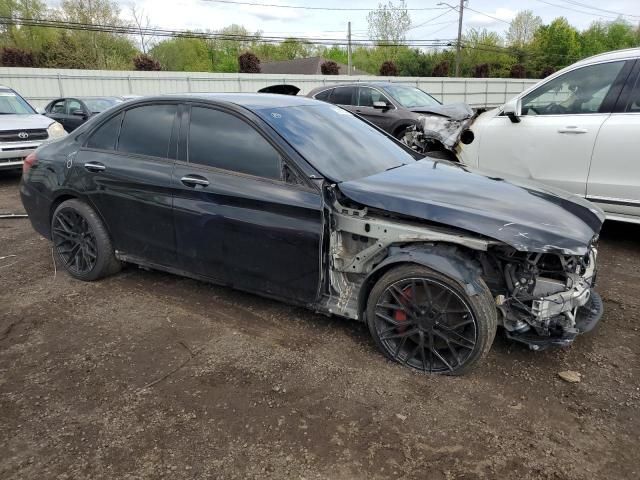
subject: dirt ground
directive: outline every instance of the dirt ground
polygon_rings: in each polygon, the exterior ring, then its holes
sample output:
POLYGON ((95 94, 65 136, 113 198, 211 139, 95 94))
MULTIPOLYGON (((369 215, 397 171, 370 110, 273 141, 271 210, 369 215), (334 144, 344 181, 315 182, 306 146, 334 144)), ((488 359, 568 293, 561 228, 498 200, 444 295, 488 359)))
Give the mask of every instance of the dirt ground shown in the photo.
MULTIPOLYGON (((0 479, 266 478, 307 479, 413 478, 420 479, 640 479, 640 294, 640 226, 607 223, 601 241, 599 289, 605 299, 606 313, 598 329, 566 349, 535 353, 505 340, 499 333, 488 359, 478 370, 462 378, 424 376, 386 361, 375 349, 363 324, 323 316, 254 296, 166 274, 129 267, 116 276, 96 283, 82 283, 53 268, 50 245, 33 231, 27 219, 0 220, 0 479), (573 369, 583 374, 581 383, 565 383, 557 373, 573 369)), ((19 177, 2 174, 0 178, 0 213, 23 211, 17 192, 19 177)))

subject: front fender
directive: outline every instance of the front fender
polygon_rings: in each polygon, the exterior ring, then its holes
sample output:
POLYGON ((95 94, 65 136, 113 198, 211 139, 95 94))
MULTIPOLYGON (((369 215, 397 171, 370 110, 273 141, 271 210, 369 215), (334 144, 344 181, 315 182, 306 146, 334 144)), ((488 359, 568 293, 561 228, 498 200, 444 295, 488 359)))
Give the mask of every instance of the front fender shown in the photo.
POLYGON ((429 245, 419 244, 400 247, 390 247, 388 256, 368 274, 360 291, 360 296, 359 300, 360 312, 364 311, 369 291, 380 277, 388 270, 396 265, 409 263, 421 265, 448 276, 461 284, 468 295, 479 295, 483 290, 480 280, 482 271, 480 265, 475 261, 461 248, 450 245, 429 245))

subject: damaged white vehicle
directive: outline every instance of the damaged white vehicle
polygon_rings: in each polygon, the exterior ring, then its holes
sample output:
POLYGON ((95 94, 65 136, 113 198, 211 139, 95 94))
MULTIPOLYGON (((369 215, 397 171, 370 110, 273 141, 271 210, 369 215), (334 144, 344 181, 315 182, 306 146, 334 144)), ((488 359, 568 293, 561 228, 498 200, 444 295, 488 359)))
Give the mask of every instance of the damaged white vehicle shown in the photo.
POLYGON ((598 234, 604 218, 601 211, 581 198, 534 184, 512 183, 448 161, 424 158, 389 135, 336 106, 307 98, 266 94, 194 94, 147 98, 122 104, 88 121, 73 134, 30 155, 25 164, 20 194, 34 228, 52 241, 56 258, 72 276, 88 282, 116 272, 124 261, 247 290, 320 312, 366 322, 377 347, 392 360, 427 373, 462 374, 480 362, 490 348, 499 325, 508 337, 536 349, 569 344, 596 325, 604 309, 595 287, 598 234))
POLYGON ((445 117, 426 116, 405 134, 405 142, 417 151, 442 156, 501 175, 515 176, 533 180, 574 193, 599 205, 605 212, 607 219, 640 223, 640 164, 637 160, 640 143, 640 50, 636 48, 603 54, 585 59, 558 72, 525 91, 499 108, 476 115, 459 112, 459 116, 445 117))

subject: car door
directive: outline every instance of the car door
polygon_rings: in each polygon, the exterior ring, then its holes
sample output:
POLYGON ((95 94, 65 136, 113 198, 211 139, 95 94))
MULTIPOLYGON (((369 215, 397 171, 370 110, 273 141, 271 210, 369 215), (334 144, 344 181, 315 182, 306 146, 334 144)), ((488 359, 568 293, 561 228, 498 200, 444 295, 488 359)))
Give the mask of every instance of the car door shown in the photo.
POLYGON ((90 114, 84 103, 77 99, 69 98, 66 102, 66 116, 64 125, 67 132, 71 132, 84 123, 88 118, 90 114))
POLYGON ((478 165, 483 169, 532 179, 585 196, 590 162, 598 132, 610 113, 630 68, 626 61, 613 61, 573 69, 542 84, 519 99, 519 123, 513 123, 507 115, 497 115, 487 121, 479 135, 478 165))
POLYGON ((256 118, 252 122, 235 112, 222 108, 196 104, 185 109, 181 131, 181 154, 173 175, 175 232, 182 269, 235 287, 304 303, 314 301, 318 293, 320 274, 320 253, 322 233, 322 202, 319 191, 307 185, 286 156, 282 146, 267 135, 256 118))
POLYGON ((358 87, 357 98, 357 106, 354 111, 375 125, 389 133, 393 133, 393 126, 396 119, 394 113, 395 107, 385 95, 377 89, 369 87, 358 87), (383 108, 374 108, 374 102, 383 102, 389 107, 383 108))
POLYGON ((65 127, 66 115, 66 99, 59 99, 48 105, 46 112, 46 116, 55 120, 61 124, 65 127))
POLYGON ((628 216, 636 217, 635 220, 640 220, 640 162, 638 158, 640 147, 640 59, 634 67, 634 72, 629 78, 612 114, 605 121, 601 128, 595 143, 587 186, 587 198, 599 204, 607 213, 608 218, 629 220, 628 216))
POLYGON ((147 262, 170 267, 176 267, 175 238, 173 225, 172 200, 170 187, 177 142, 175 137, 177 104, 169 103, 138 105, 110 116, 89 134, 85 144, 71 160, 77 173, 73 178, 78 188, 97 210, 107 226, 116 250, 123 255, 147 262))

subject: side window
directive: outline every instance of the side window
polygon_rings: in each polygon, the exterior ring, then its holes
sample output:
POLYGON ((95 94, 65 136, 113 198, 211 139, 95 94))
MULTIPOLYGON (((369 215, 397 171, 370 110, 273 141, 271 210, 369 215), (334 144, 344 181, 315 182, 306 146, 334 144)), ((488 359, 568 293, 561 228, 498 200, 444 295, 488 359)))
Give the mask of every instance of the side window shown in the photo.
POLYGON ((323 101, 328 101, 329 97, 331 93, 332 89, 327 89, 315 95, 315 99, 323 101))
POLYGON ((65 100, 60 100, 56 102, 50 107, 50 113, 55 114, 64 114, 65 112, 65 100))
POLYGON ((189 131, 188 156, 189 162, 276 180, 282 179, 282 161, 279 154, 266 139, 248 124, 233 115, 217 110, 201 107, 192 107, 189 131))
POLYGON ((390 104, 389 100, 381 93, 377 90, 367 87, 359 87, 358 104, 359 106, 372 107, 374 102, 384 102, 390 104))
POLYGON ((640 113, 640 76, 639 76, 632 91, 627 105, 626 112, 636 113, 640 113))
POLYGON ((135 154, 139 154, 160 157, 167 157, 169 143, 177 107, 176 105, 159 104, 161 105, 149 105, 130 109, 125 112, 118 143, 118 151, 135 154))
POLYGON ((353 100, 355 88, 353 87, 338 87, 333 90, 333 94, 331 95, 330 102, 334 104, 343 105, 355 105, 353 100))
POLYGON ((122 113, 120 113, 103 124, 92 134, 87 143, 87 148, 94 148, 98 149, 111 150, 115 149, 116 142, 122 118, 122 113))
POLYGON ((67 114, 72 115, 75 111, 79 110, 83 113, 84 109, 82 105, 79 101, 74 99, 71 99, 67 101, 67 114))
POLYGON ((550 81, 523 97, 522 102, 522 115, 536 115, 581 114, 598 113, 606 96, 624 65, 625 61, 617 61, 583 67, 564 74, 550 81))

